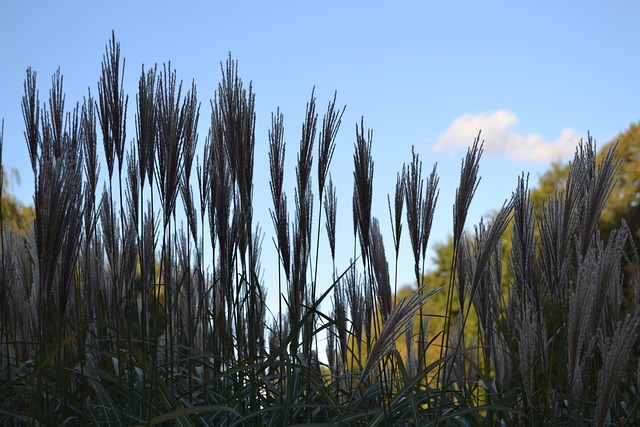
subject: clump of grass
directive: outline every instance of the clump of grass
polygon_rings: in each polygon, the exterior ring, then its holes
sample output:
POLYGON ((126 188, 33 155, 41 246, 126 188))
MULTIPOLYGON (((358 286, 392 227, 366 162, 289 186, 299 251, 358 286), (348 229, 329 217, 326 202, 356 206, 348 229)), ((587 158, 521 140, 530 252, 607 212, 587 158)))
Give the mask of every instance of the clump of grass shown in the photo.
POLYGON ((40 104, 35 71, 27 70, 22 103, 26 144, 34 174, 35 220, 24 230, 0 226, 0 421, 9 424, 130 424, 279 425, 320 423, 412 425, 467 424, 633 424, 638 422, 639 368, 633 359, 638 343, 640 280, 624 280, 631 231, 623 226, 602 241, 596 224, 614 183, 618 165, 613 148, 598 165, 592 138, 579 144, 567 183, 538 207, 532 202, 526 177, 518 178, 515 192, 493 218, 467 232, 467 213, 478 185, 482 145, 478 135, 464 159, 453 212, 453 260, 444 313, 428 313, 424 303, 441 289, 424 282, 426 250, 440 190, 436 167, 423 179, 421 158, 412 150, 411 161, 398 172, 394 198, 388 197, 395 263, 393 286, 380 221, 373 216, 373 131, 355 125, 353 197, 354 254, 345 271, 336 270, 338 199, 330 169, 344 110, 330 100, 318 131, 315 90, 308 101, 298 148, 292 211, 284 187, 285 144, 283 113, 275 111, 268 135, 274 245, 278 255, 278 311, 268 310, 260 260, 263 234, 254 217, 253 192, 256 137, 253 87, 245 86, 231 57, 221 67, 221 80, 213 99, 208 131, 201 151, 197 141, 200 107, 194 82, 186 92, 170 64, 141 69, 136 97, 134 141, 126 146, 127 98, 123 91, 125 73, 114 33, 105 52, 96 100, 89 91, 82 104, 67 112, 61 73, 54 74, 47 104, 40 104), (415 293, 397 299, 397 268, 403 229, 408 233, 414 258, 415 293), (319 294, 320 249, 323 209, 333 281, 319 294), (101 180, 97 142, 100 135, 107 166, 107 180, 101 180), (445 317, 442 330, 429 333, 429 316, 445 317), (326 330, 326 365, 317 351, 326 330), (504 236, 511 238, 511 249, 502 250, 504 236), (317 173, 317 195, 313 191, 314 166, 317 173), (312 156, 318 133, 317 164, 312 156), (624 295, 636 295, 636 302, 624 301, 624 295), (197 187, 191 174, 195 158, 197 187), (313 202, 321 206, 314 220, 313 202))

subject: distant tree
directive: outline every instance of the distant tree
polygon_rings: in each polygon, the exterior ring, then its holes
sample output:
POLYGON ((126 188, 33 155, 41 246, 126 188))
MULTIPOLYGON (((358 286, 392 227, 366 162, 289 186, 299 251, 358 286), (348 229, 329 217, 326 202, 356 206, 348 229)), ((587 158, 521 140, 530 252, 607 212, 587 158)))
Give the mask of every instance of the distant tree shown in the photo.
POLYGON ((616 184, 603 211, 600 222, 602 232, 607 235, 614 229, 619 228, 623 219, 633 233, 636 245, 640 244, 640 122, 632 125, 625 131, 601 148, 598 155, 598 162, 605 155, 610 146, 617 143, 616 153, 620 160, 620 166, 618 171, 616 184))
MULTIPOLYGON (((446 241, 434 243, 433 249, 435 253, 432 259, 434 267, 425 274, 425 282, 429 289, 440 287, 448 288, 453 283, 456 287, 458 282, 451 282, 451 273, 453 265, 454 251, 453 238, 450 234, 446 241)), ((427 314, 428 330, 428 340, 444 330, 446 309, 447 305, 447 291, 442 291, 434 295, 426 301, 424 312, 427 314)), ((465 341, 468 345, 474 342, 477 337, 478 320, 473 306, 468 306, 469 302, 467 298, 465 305, 464 310, 470 309, 467 319, 465 331, 465 341)), ((456 319, 460 312, 460 306, 458 302, 458 297, 454 297, 451 313, 450 312, 451 319, 454 324, 456 319)), ((439 347, 431 345, 428 350, 427 361, 435 361, 439 356, 439 347)), ((415 325, 415 329, 417 330, 419 323, 416 318, 415 325)))
MULTIPOLYGON (((440 287, 448 288, 450 281, 450 276, 454 254, 453 247, 453 239, 451 235, 443 242, 438 242, 434 244, 433 249, 435 253, 432 259, 434 268, 425 275, 425 282, 429 289, 440 287)), ((440 292, 427 300, 425 312, 429 315, 441 315, 446 312, 447 296, 447 292, 440 292)), ((429 331, 432 333, 443 330, 444 325, 444 318, 440 317, 429 317, 429 331)), ((452 313, 453 318, 458 313, 459 308, 456 304, 452 313)))
MULTIPOLYGON (((616 143, 616 157, 620 161, 615 185, 610 196, 605 205, 600 218, 600 227, 601 237, 606 240, 611 231, 620 227, 624 219, 634 236, 634 242, 637 247, 640 243, 640 122, 629 125, 631 126, 598 149, 597 164, 601 163, 609 149, 616 143)), ((554 162, 546 172, 540 177, 537 187, 531 190, 531 197, 538 207, 557 189, 563 187, 566 182, 569 170, 569 163, 554 162)))
POLYGON ((8 174, 3 166, 2 195, 1 201, 2 211, 2 222, 9 225, 15 230, 24 230, 31 224, 34 216, 34 212, 32 206, 25 206, 13 196, 13 191, 14 185, 20 183, 20 177, 19 172, 15 169, 11 169, 8 174))
POLYGON ((553 195, 557 189, 563 188, 567 179, 569 171, 569 164, 558 161, 551 163, 549 168, 539 179, 537 187, 531 189, 531 198, 538 207, 549 198, 548 197, 553 195))

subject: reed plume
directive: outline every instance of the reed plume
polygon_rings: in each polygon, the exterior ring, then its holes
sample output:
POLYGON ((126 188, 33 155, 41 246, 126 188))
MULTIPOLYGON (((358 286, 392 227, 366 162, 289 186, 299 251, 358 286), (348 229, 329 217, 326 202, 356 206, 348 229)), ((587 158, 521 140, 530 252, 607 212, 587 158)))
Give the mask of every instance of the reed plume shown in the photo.
POLYGON ((373 134, 373 130, 368 130, 365 138, 364 121, 362 117, 360 127, 356 126, 356 138, 354 158, 354 214, 357 221, 357 228, 360 238, 362 259, 365 264, 371 255, 368 250, 371 246, 370 239, 371 210, 372 204, 374 163, 371 154, 371 149, 373 134))
MULTIPOLYGON (((99 115, 103 138, 103 143, 109 176, 111 180, 114 170, 114 162, 117 157, 119 171, 123 167, 124 147, 126 136, 126 116, 128 96, 125 97, 123 88, 125 60, 120 67, 120 45, 115 38, 115 32, 112 32, 112 37, 103 57, 102 74, 99 83, 99 115)), ((52 102, 61 101, 53 98, 52 102)))
POLYGON ((335 261, 336 239, 336 229, 337 207, 337 198, 334 184, 331 178, 331 175, 329 175, 328 189, 324 199, 324 207, 327 217, 325 223, 327 235, 330 247, 331 255, 334 265, 334 271, 335 269, 335 261))

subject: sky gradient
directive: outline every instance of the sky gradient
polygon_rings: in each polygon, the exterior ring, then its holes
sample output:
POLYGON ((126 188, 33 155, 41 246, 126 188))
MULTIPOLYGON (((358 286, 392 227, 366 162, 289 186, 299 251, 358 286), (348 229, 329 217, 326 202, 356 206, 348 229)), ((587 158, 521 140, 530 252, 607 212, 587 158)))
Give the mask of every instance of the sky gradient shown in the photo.
MULTIPOLYGON (((46 101, 52 74, 61 67, 68 111, 87 94, 88 87, 96 95, 102 57, 113 29, 126 62, 125 91, 129 96, 127 141, 135 137, 135 95, 141 67, 170 62, 186 85, 195 80, 201 106, 200 149, 209 126, 210 103, 220 78, 220 64, 230 53, 239 63, 239 74, 247 85, 251 80, 256 97, 255 216, 265 232, 263 258, 265 270, 275 264, 270 215, 267 130, 276 107, 284 114, 287 147, 286 190, 292 201, 296 156, 306 104, 314 86, 320 115, 337 90, 337 104, 346 108, 331 171, 338 188, 338 236, 348 236, 337 244, 338 271, 346 267, 353 252, 351 202, 355 126, 363 116, 365 127, 373 129, 374 187, 373 213, 380 221, 392 273, 393 269, 387 195, 393 196, 396 175, 411 158, 412 145, 423 161, 425 176, 436 162, 440 179, 440 194, 430 242, 443 242, 452 229, 452 207, 464 152, 481 129, 485 152, 479 169, 482 179, 468 217, 468 228, 509 198, 521 173, 530 173, 532 186, 551 161, 570 159, 580 138, 590 132, 601 146, 640 118, 640 59, 638 55, 640 3, 629 1, 607 2, 524 2, 502 1, 468 2, 179 2, 9 2, 0 7, 0 119, 4 118, 4 165, 20 170, 23 180, 13 191, 21 200, 31 204, 33 189, 20 105, 26 68, 30 65, 37 73, 41 101, 46 101)), ((400 284, 412 282, 413 268, 409 239, 404 234, 398 278, 400 284)), ((330 260, 323 224, 322 259, 330 260)), ((266 282, 272 283, 273 271, 265 271, 266 282)), ((278 289, 267 283, 271 296, 278 289)))

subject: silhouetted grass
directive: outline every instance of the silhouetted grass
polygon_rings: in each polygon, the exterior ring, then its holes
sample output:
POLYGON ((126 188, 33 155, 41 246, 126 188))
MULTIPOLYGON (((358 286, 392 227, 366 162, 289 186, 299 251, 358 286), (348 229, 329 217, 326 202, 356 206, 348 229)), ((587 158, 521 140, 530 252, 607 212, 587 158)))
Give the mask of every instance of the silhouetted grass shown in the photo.
POLYGON ((125 137, 128 97, 123 93, 124 64, 114 35, 105 52, 96 101, 89 92, 81 104, 67 111, 60 72, 53 76, 47 104, 40 104, 35 71, 27 70, 22 104, 26 141, 34 176, 35 221, 20 232, 3 224, 0 275, 0 420, 6 425, 120 425, 145 424, 260 425, 325 424, 442 425, 637 424, 640 366, 630 355, 637 354, 640 310, 635 302, 623 301, 624 294, 640 295, 640 280, 623 278, 626 245, 633 241, 625 225, 602 242, 597 228, 598 218, 613 186, 617 166, 614 150, 597 165, 593 140, 579 144, 567 183, 539 207, 531 202, 526 178, 520 178, 512 196, 491 220, 465 232, 467 212, 478 185, 483 143, 476 137, 463 161, 453 214, 454 257, 445 313, 426 313, 424 301, 440 290, 423 281, 426 250, 439 192, 436 166, 425 180, 417 153, 398 175, 393 205, 388 197, 396 270, 403 227, 409 235, 414 257, 416 292, 398 301, 397 278, 392 281, 379 220, 372 216, 373 132, 356 124, 353 197, 354 255, 346 271, 336 271, 336 222, 340 213, 330 166, 344 110, 330 100, 318 135, 317 198, 312 183, 318 118, 314 91, 307 105, 297 157, 293 211, 283 188, 286 147, 282 113, 273 113, 269 141, 270 184, 273 206, 253 205, 255 126, 253 86, 245 86, 231 57, 221 66, 222 78, 215 95, 202 159, 196 157, 200 106, 194 82, 186 93, 170 65, 141 70, 136 100, 135 137, 129 146, 125 137), (263 232, 253 224, 254 209, 271 209, 278 263, 279 313, 267 310, 260 261, 263 232), (323 294, 316 293, 318 265, 331 262, 333 282, 323 294), (101 132, 108 179, 102 183, 97 152, 98 126, 101 132), (331 260, 319 254, 323 207, 331 260), (427 318, 433 315, 445 316, 444 329, 430 337, 427 318), (504 254, 500 241, 513 220, 512 249, 504 254), (327 332, 326 365, 317 353, 320 336, 327 332), (470 316, 478 316, 474 340, 467 340, 470 316), (198 188, 190 182, 195 157, 198 188), (512 278, 504 284, 503 265, 510 269, 512 278), (633 292, 623 292, 623 283, 632 283, 633 292), (186 227, 176 217, 184 213, 186 227), (314 200, 319 210, 313 221, 314 200))

